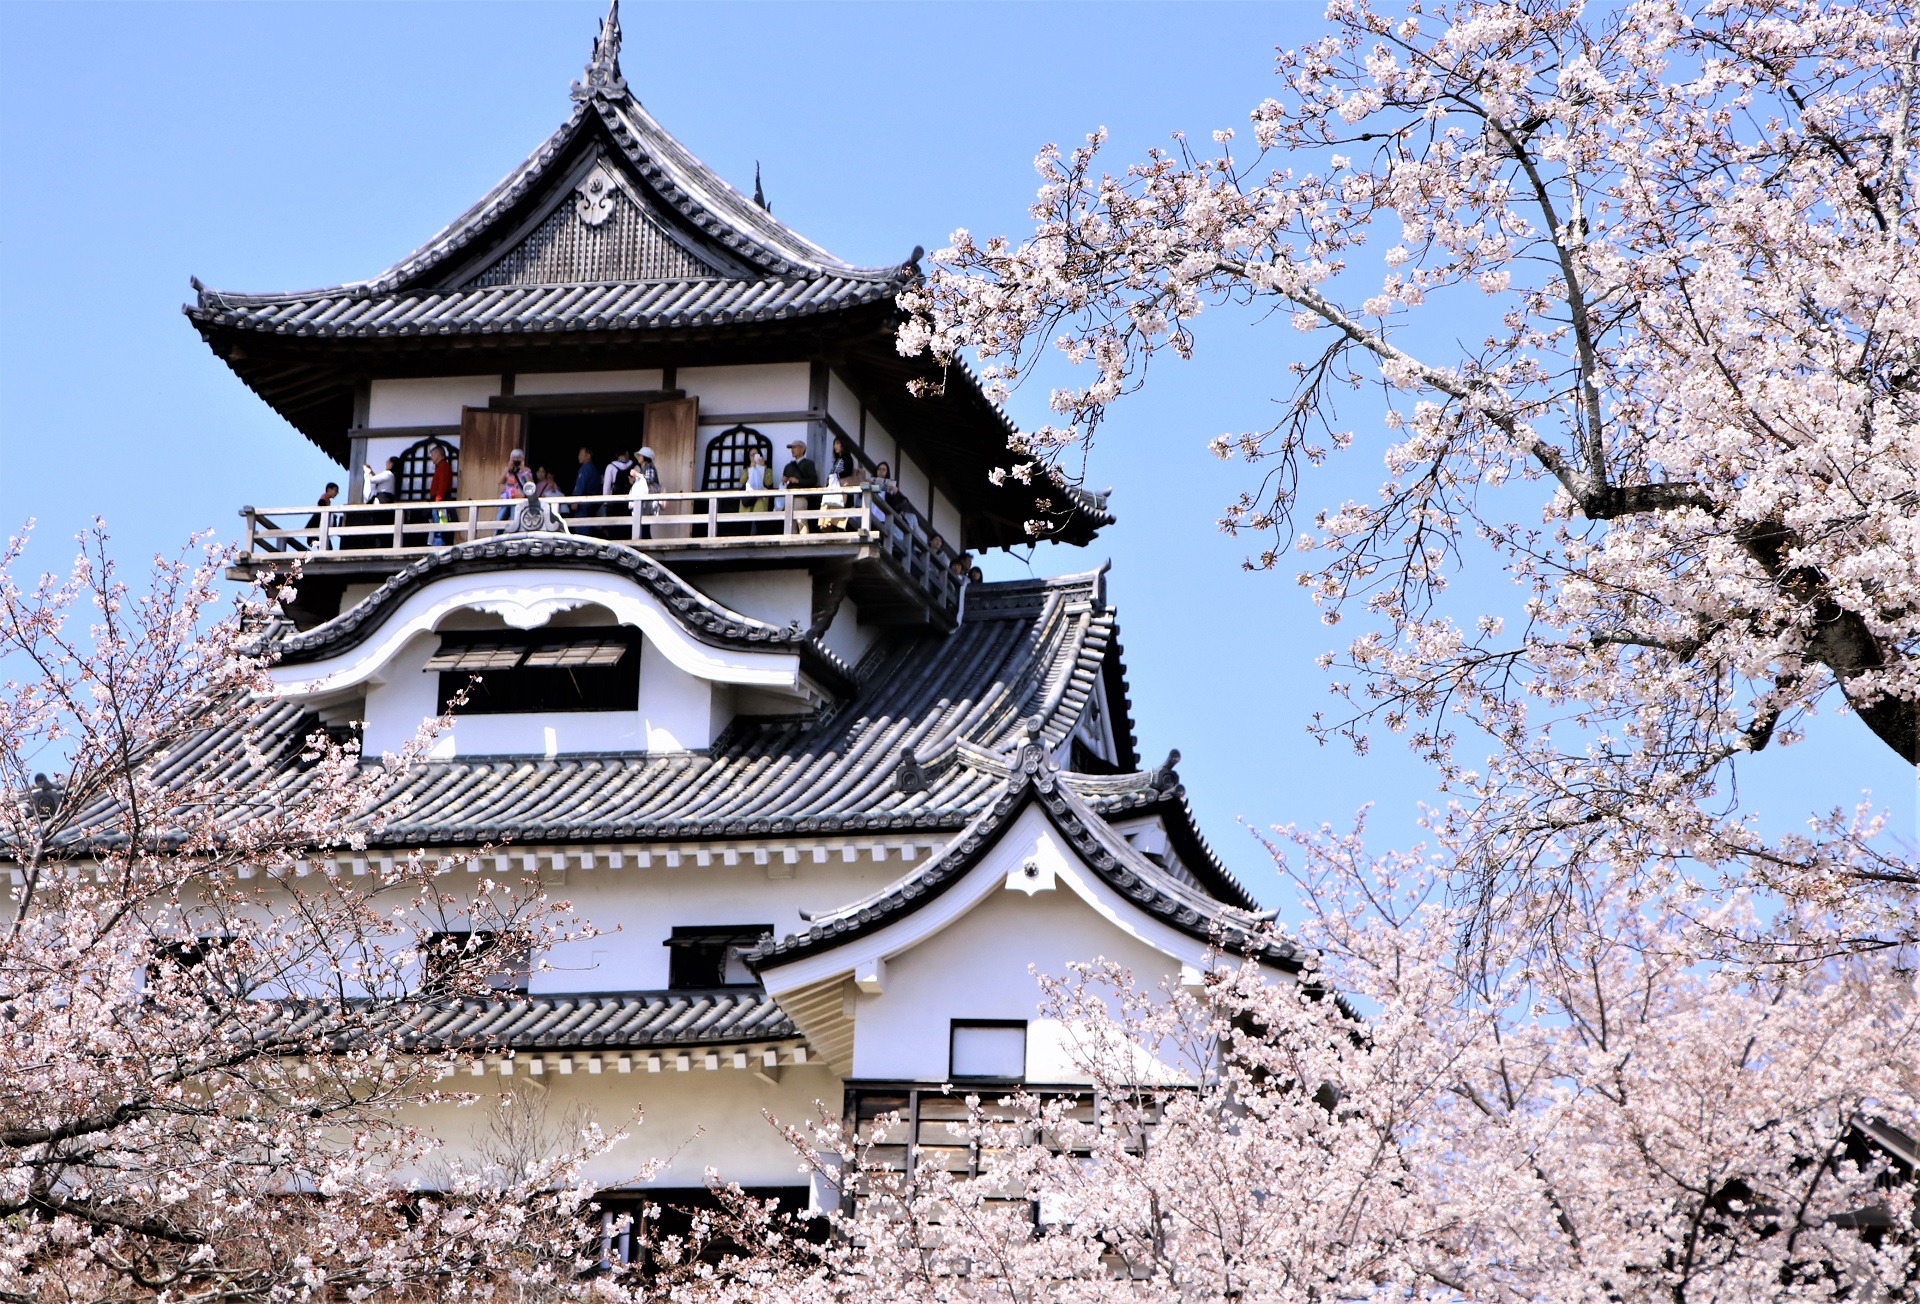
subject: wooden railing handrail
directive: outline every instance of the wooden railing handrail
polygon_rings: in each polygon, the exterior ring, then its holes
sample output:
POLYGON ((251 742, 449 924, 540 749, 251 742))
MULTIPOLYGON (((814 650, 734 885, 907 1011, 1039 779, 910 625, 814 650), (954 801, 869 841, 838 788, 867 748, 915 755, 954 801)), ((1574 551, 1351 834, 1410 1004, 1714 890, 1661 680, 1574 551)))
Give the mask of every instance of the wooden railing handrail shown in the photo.
MULTIPOLYGON (((646 495, 545 495, 539 501, 558 512, 560 531, 580 531, 645 552, 656 547, 722 547, 775 538, 791 543, 816 545, 856 538, 876 543, 946 611, 958 606, 959 583, 948 571, 956 554, 944 546, 936 553, 930 544, 936 532, 909 502, 887 503, 871 484, 793 488, 665 491, 646 495), (738 528, 778 524, 773 534, 741 533, 738 528), (671 533, 638 538, 640 526, 671 533), (765 511, 741 510, 748 502, 767 502, 765 511), (706 528, 702 537, 684 533, 697 525, 706 528), (822 501, 838 495, 837 505, 822 501)), ((241 509, 246 522, 245 553, 252 556, 349 557, 366 550, 411 556, 427 555, 457 544, 519 531, 516 518, 527 499, 497 497, 295 506, 241 509)))

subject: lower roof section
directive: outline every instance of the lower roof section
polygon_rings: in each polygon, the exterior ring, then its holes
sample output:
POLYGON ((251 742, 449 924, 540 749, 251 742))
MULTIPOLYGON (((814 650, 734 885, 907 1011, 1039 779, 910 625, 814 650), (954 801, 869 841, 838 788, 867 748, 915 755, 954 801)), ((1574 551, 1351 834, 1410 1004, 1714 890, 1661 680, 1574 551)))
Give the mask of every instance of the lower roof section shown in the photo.
MULTIPOLYGON (((395 1008, 390 1017, 400 1025, 399 1036, 414 1049, 478 1051, 598 1050, 727 1045, 796 1039, 798 1032, 774 999, 758 988, 744 987, 696 991, 679 990, 550 995, 504 995, 498 999, 419 1000, 395 1008)), ((277 1039, 293 1042, 313 1033, 328 1042, 326 1030, 339 1013, 331 1005, 286 1004, 286 1019, 271 1030, 277 1039)))

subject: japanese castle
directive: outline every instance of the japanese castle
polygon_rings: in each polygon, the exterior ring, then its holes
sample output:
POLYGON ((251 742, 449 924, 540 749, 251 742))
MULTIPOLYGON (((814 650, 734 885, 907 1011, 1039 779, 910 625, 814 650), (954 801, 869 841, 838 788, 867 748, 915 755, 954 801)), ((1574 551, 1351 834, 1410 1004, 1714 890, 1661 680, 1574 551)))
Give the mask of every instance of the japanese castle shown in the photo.
MULTIPOLYGON (((1033 521, 1055 542, 1085 546, 1112 520, 1101 497, 988 477, 1012 455, 1013 426, 970 376, 897 352, 898 296, 917 264, 857 268, 832 257, 707 169, 649 115, 621 76, 618 9, 604 21, 564 123, 494 189, 411 255, 368 281, 284 295, 197 289, 186 316, 237 377, 352 476, 350 494, 330 507, 248 508, 241 578, 302 565, 278 640, 271 722, 293 752, 319 727, 360 740, 369 757, 397 748, 444 708, 454 721, 393 794, 397 815, 343 862, 428 854, 472 858, 474 873, 554 883, 601 934, 514 965, 494 998, 445 1001, 419 1024, 421 1043, 472 1048, 479 1073, 620 1125, 641 1105, 646 1121, 591 1174, 616 1198, 647 1158, 672 1157, 646 1197, 701 1191, 707 1171, 804 1208, 829 1202, 764 1115, 802 1123, 821 1101, 857 1120, 901 1110, 926 1162, 969 1163, 946 1124, 981 1085, 1075 1091, 1069 1030, 1041 1018, 1035 976, 1101 957, 1129 966, 1140 982, 1197 982, 1250 947, 1279 972, 1298 964, 1198 832, 1173 764, 1144 765, 1135 748, 1117 620, 1099 567, 1045 579, 969 583, 962 553, 1025 543, 1033 521), (659 478, 650 495, 576 491, 576 467, 604 468, 644 444, 659 478), (802 457, 824 473, 800 494, 747 478, 802 457), (514 494, 516 457, 551 469, 567 494, 514 494)), ((239 784, 271 751, 219 757, 239 784)), ((450 1144, 468 1135, 470 1115, 448 1123, 450 1144)))

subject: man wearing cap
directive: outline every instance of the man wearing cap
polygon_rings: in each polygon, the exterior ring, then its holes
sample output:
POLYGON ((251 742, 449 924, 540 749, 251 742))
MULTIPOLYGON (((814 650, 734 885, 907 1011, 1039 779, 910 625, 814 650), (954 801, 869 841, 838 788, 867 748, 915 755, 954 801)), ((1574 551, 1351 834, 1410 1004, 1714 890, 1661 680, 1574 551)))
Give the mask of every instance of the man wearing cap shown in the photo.
MULTIPOLYGON (((794 438, 787 446, 792 458, 782 470, 782 485, 787 488, 818 488, 821 482, 817 468, 807 453, 808 446, 805 440, 794 438)), ((818 497, 796 495, 792 501, 797 510, 811 510, 817 507, 818 497)), ((799 520, 795 527, 798 532, 811 532, 815 523, 810 520, 799 520)))

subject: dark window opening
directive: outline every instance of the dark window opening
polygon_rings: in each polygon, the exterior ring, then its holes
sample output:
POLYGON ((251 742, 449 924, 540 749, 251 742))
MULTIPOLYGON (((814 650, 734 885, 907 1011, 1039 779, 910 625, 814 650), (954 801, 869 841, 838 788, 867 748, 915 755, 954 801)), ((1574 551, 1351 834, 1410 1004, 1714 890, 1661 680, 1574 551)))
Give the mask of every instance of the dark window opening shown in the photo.
POLYGON ((442 994, 477 985, 488 990, 506 993, 526 993, 530 972, 530 950, 525 940, 517 935, 484 931, 445 931, 432 933, 421 948, 422 990, 431 994, 442 994))
POLYGON ((637 711, 640 634, 627 628, 581 627, 557 631, 480 631, 443 633, 440 649, 429 659, 424 669, 439 674, 438 709, 458 715, 590 711, 637 711), (456 705, 454 699, 464 690, 467 699, 456 705))
POLYGON ((773 482, 777 483, 779 469, 775 464, 771 440, 760 432, 743 425, 737 425, 713 437, 708 444, 705 452, 701 485, 702 490, 732 490, 740 487, 743 474, 754 451, 761 451, 773 482))
POLYGON ((756 979, 741 958, 741 953, 773 934, 772 925, 720 925, 716 926, 676 927, 665 944, 669 949, 669 988, 695 989, 755 983, 756 979))
MULTIPOLYGON (((602 476, 607 467, 621 452, 633 452, 644 444, 644 406, 635 403, 620 410, 603 411, 529 410, 524 444, 530 466, 537 472, 542 467, 550 470, 564 495, 573 495, 580 468, 578 453, 583 446, 589 450, 597 472, 602 476)), ((591 492, 599 495, 602 486, 596 485, 591 492)))

